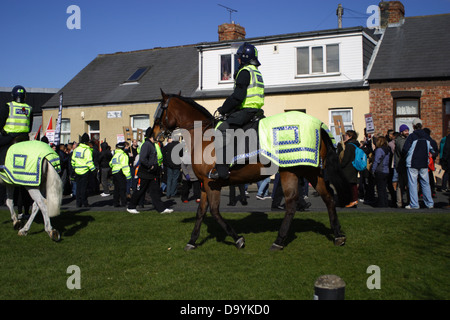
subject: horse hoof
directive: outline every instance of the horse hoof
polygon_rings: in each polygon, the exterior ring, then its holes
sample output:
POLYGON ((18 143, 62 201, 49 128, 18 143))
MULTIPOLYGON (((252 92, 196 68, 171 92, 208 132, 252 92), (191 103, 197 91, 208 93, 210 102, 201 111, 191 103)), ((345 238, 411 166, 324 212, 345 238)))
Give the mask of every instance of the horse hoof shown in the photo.
POLYGON ((22 222, 19 220, 17 220, 17 221, 13 223, 13 226, 14 230, 20 230, 22 227, 22 222))
POLYGON ((339 236, 334 239, 334 242, 335 246, 341 246, 345 245, 346 239, 346 237, 344 236, 339 236))
POLYGON ((195 250, 197 247, 197 245, 193 245, 188 243, 185 247, 184 250, 184 251, 188 251, 195 250))
POLYGON ((270 249, 272 251, 280 251, 284 249, 284 246, 283 246, 273 243, 270 249))
POLYGON ((49 232, 49 234, 50 238, 54 241, 56 242, 60 241, 60 233, 56 230, 54 229, 49 232))
POLYGON ((27 236, 27 231, 26 231, 22 229, 21 228, 18 232, 18 235, 21 236, 27 236))
POLYGON ((237 239, 235 243, 235 245, 237 249, 241 249, 245 247, 245 241, 244 237, 241 237, 237 239))

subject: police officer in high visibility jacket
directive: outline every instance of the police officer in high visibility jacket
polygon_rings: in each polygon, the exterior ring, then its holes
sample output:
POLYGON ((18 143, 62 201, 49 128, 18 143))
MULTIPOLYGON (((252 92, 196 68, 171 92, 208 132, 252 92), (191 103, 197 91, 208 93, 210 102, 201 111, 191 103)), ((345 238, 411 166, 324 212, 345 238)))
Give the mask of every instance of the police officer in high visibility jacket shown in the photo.
POLYGON ((226 179, 230 176, 228 170, 229 168, 230 157, 235 150, 227 150, 226 147, 230 145, 231 139, 226 133, 226 129, 234 129, 241 128, 256 116, 263 117, 263 112, 261 109, 264 104, 264 82, 261 73, 257 67, 261 65, 258 59, 258 51, 254 46, 246 42, 238 48, 237 54, 238 60, 240 66, 235 78, 234 92, 226 100, 222 106, 217 111, 226 118, 220 126, 216 128, 216 136, 220 138, 215 138, 216 164, 215 169, 210 172, 209 177, 213 179, 219 178, 226 179))
POLYGON ((80 140, 80 142, 76 149, 72 152, 71 164, 75 174, 76 188, 76 206, 79 207, 84 206, 89 207, 87 196, 87 193, 89 177, 90 172, 95 172, 95 166, 93 160, 93 153, 92 149, 88 146, 89 140, 89 135, 86 133, 84 133, 80 140))
POLYGON ((0 164, 4 164, 4 160, 9 146, 14 142, 26 141, 30 139, 28 135, 31 130, 33 121, 32 107, 25 103, 26 95, 26 89, 22 86, 19 85, 14 87, 11 93, 12 101, 6 104, 6 106, 0 109, 0 126, 1 130, 0 141, 0 164))
POLYGON ((131 180, 131 173, 129 163, 129 157, 124 151, 126 143, 122 142, 117 144, 114 155, 109 164, 112 169, 113 182, 114 184, 113 203, 114 207, 122 207, 126 206, 127 198, 127 180, 131 180))
POLYGON ((163 156, 161 148, 159 143, 157 142, 155 142, 154 145, 155 145, 155 149, 157 154, 157 158, 158 166, 161 166, 163 162, 163 156))

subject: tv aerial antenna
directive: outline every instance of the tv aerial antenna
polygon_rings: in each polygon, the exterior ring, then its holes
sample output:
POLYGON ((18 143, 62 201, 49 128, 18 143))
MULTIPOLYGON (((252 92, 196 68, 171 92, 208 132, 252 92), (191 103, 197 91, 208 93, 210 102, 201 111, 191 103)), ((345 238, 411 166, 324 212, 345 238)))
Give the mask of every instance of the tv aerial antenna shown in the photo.
POLYGON ((229 12, 230 18, 230 23, 232 23, 232 13, 239 12, 236 10, 220 4, 217 5, 220 6, 224 8, 229 12))

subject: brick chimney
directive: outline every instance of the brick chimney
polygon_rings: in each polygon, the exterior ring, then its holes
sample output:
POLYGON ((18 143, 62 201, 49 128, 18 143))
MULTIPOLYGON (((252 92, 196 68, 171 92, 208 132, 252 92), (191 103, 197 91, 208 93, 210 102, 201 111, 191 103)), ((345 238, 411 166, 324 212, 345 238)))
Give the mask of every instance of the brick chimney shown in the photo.
POLYGON ((387 1, 385 2, 383 1, 379 3, 380 13, 380 27, 383 29, 387 28, 389 24, 394 24, 403 23, 405 15, 405 11, 404 6, 400 1, 387 1))
POLYGON ((246 31, 245 33, 245 28, 233 22, 234 23, 225 23, 221 25, 218 26, 218 29, 219 41, 223 41, 236 40, 245 39, 246 31))

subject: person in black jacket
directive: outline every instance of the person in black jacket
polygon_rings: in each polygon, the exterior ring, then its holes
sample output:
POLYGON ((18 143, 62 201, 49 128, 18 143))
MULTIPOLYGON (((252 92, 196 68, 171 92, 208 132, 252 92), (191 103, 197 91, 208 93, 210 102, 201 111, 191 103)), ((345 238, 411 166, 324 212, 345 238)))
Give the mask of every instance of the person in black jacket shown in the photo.
POLYGON ((140 179, 140 187, 138 191, 133 193, 127 209, 128 212, 134 214, 138 214, 136 207, 140 202, 141 198, 144 197, 148 189, 151 197, 152 203, 157 211, 164 214, 173 212, 173 210, 165 207, 164 203, 162 202, 158 183, 159 169, 156 149, 152 135, 153 130, 150 126, 146 131, 146 139, 140 150, 139 159, 139 167, 137 175, 140 179))
POLYGON ((94 140, 90 140, 89 145, 92 151, 95 170, 89 173, 88 192, 90 194, 100 194, 100 183, 98 178, 99 170, 99 164, 98 160, 100 153, 98 146, 98 141, 94 140))
POLYGON ((162 154, 163 152, 163 163, 167 172, 167 186, 166 195, 167 199, 176 196, 178 187, 178 180, 180 175, 181 163, 182 149, 178 153, 173 149, 180 143, 177 141, 175 141, 169 136, 167 145, 163 147, 162 154))
POLYGON ((369 205, 373 205, 376 203, 375 192, 375 180, 373 175, 369 171, 374 159, 374 150, 372 142, 372 135, 367 133, 365 127, 364 131, 365 139, 360 141, 360 147, 365 153, 367 157, 368 161, 368 168, 365 170, 359 173, 359 183, 358 187, 359 199, 363 200, 363 203, 369 205))
POLYGON ((355 151, 357 146, 359 146, 358 137, 357 133, 353 130, 347 130, 344 136, 344 140, 345 148, 341 161, 340 166, 342 170, 343 174, 350 186, 351 199, 350 203, 345 206, 348 208, 356 208, 358 203, 358 172, 352 163, 355 158, 355 151))
POLYGON ((102 197, 106 197, 110 195, 109 184, 109 178, 111 174, 111 167, 109 166, 109 162, 110 162, 113 156, 111 149, 107 142, 103 142, 100 146, 101 146, 101 151, 98 159, 99 165, 101 183, 102 185, 103 191, 101 194, 102 197))

